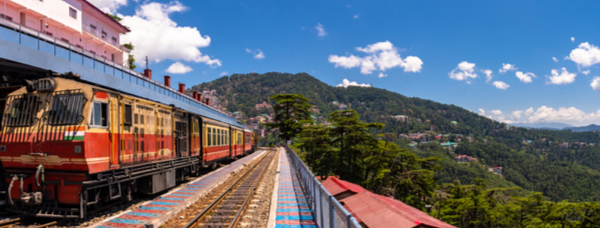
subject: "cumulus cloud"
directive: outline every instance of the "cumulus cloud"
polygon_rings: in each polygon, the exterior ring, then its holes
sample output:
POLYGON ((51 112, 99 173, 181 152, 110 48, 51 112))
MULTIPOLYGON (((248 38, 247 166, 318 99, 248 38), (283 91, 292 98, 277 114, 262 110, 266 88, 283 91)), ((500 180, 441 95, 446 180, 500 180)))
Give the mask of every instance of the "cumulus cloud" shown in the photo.
POLYGON ((521 116, 523 113, 523 111, 521 110, 516 110, 518 111, 514 111, 511 113, 512 115, 513 120, 517 120, 521 118, 521 116))
POLYGON ((529 108, 528 109, 524 111, 524 114, 527 116, 531 115, 534 111, 535 110, 531 107, 529 108))
POLYGON ((220 76, 224 76, 228 74, 228 72, 224 71, 220 74, 220 76))
MULTIPOLYGON (((531 107, 525 110, 515 110, 505 115, 501 110, 494 110, 487 112, 480 108, 480 114, 492 119, 502 122, 509 123, 514 123, 518 122, 525 123, 552 122, 557 122, 575 125, 587 125, 592 123, 596 123, 600 121, 600 109, 594 112, 586 112, 573 107, 564 107, 554 108, 546 106, 542 106, 536 109, 531 107)), ((597 83, 600 84, 600 76, 597 83)))
POLYGON ((359 18, 359 14, 353 16, 354 19, 358 19, 359 18))
POLYGON ((574 42, 575 38, 573 37, 571 37, 571 41, 574 42))
POLYGON ((558 62, 558 59, 556 57, 552 57, 552 58, 554 62, 558 62))
POLYGON ((597 77, 594 77, 590 85, 593 89, 593 90, 598 91, 600 91, 600 77, 596 76, 597 77))
POLYGON ((482 71, 485 75, 486 73, 486 83, 490 81, 492 79, 493 75, 492 76, 493 71, 489 69, 482 70, 482 71))
POLYGON ((380 72, 378 76, 380 78, 386 77, 389 75, 382 73, 384 72, 380 72))
POLYGON ((461 81, 463 80, 467 80, 470 78, 477 78, 477 74, 473 71, 475 71, 475 63, 470 63, 466 61, 462 61, 464 62, 459 63, 457 67, 449 73, 450 78, 453 79, 461 81))
POLYGON ((88 1, 101 10, 108 13, 112 14, 116 14, 117 9, 121 7, 122 6, 126 6, 127 4, 127 0, 88 0, 88 1))
POLYGON ((502 81, 494 81, 493 84, 496 88, 500 89, 505 90, 510 87, 509 86, 509 85, 502 81))
POLYGON ((166 69, 166 72, 174 74, 184 74, 192 71, 192 68, 189 66, 185 65, 180 62, 175 62, 166 69))
POLYGON ((515 66, 514 64, 504 63, 503 64, 502 68, 499 69, 499 73, 505 73, 509 71, 516 70, 515 66))
POLYGON ((584 75, 588 75, 590 72, 590 70, 585 70, 587 71, 582 71, 582 72, 584 75))
POLYGON ((121 37, 121 39, 125 44, 130 42, 136 47, 132 52, 137 58, 136 63, 142 64, 144 57, 148 56, 151 61, 158 62, 167 59, 175 60, 192 61, 198 63, 202 62, 212 67, 221 66, 221 61, 202 54, 199 49, 210 45, 211 40, 209 36, 202 36, 196 27, 180 26, 168 17, 172 13, 187 11, 187 7, 176 1, 167 4, 163 4, 154 2, 144 4, 137 8, 134 15, 128 16, 118 15, 123 18, 122 23, 131 28, 131 32, 121 37))
POLYGON ((562 67, 560 74, 558 69, 552 69, 551 72, 552 76, 547 76, 551 80, 547 83, 550 84, 559 84, 557 85, 564 84, 568 84, 574 82, 575 76, 576 78, 576 73, 569 73, 564 67, 562 67))
POLYGON ((359 84, 355 81, 350 82, 348 79, 343 79, 342 83, 339 84, 335 87, 342 87, 347 88, 349 86, 367 87, 371 87, 371 85, 363 83, 361 84, 359 84))
POLYGON ((264 59, 265 57, 264 53, 259 49, 254 50, 256 51, 249 50, 251 49, 245 48, 246 52, 251 53, 252 53, 254 58, 257 59, 264 59))
POLYGON ((576 123, 591 122, 600 120, 600 109, 592 113, 587 113, 574 107, 561 107, 557 109, 550 107, 542 106, 539 108, 528 117, 528 122, 532 123, 544 121, 549 122, 557 122, 576 123))
POLYGON ((325 36, 327 35, 327 31, 326 33, 324 26, 322 24, 318 23, 314 28, 317 30, 318 36, 325 36))
POLYGON ((515 74, 518 79, 519 77, 519 80, 525 83, 529 83, 532 82, 532 78, 536 78, 535 74, 531 73, 532 72, 524 73, 520 71, 517 71, 515 74))
POLYGON ((374 70, 378 70, 382 72, 395 67, 404 68, 404 72, 420 72, 423 63, 421 59, 415 56, 408 56, 404 59, 402 59, 396 47, 389 41, 381 42, 368 45, 365 47, 357 47, 356 50, 367 54, 367 56, 361 57, 353 55, 346 56, 330 55, 328 59, 329 63, 334 63, 336 68, 338 67, 349 68, 360 67, 362 74, 371 74, 374 70))
POLYGON ((567 59, 569 59, 576 63, 577 63, 578 66, 583 67, 589 67, 600 62, 600 50, 597 46, 587 43, 589 42, 584 42, 579 45, 578 48, 572 50, 567 59))

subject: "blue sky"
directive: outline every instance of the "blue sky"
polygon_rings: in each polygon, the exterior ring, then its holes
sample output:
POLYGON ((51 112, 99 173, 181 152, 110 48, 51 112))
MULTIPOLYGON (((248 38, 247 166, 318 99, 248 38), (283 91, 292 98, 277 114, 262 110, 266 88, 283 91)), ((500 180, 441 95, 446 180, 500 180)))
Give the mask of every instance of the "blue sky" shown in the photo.
POLYGON ((120 39, 133 42, 137 59, 149 56, 154 77, 169 74, 174 82, 180 81, 190 86, 234 73, 267 72, 273 71, 294 73, 307 72, 329 85, 336 86, 344 81, 369 84, 411 97, 419 97, 449 104, 454 104, 495 119, 509 123, 546 121, 582 125, 600 122, 600 104, 593 102, 600 92, 600 82, 598 66, 600 61, 600 18, 597 13, 600 2, 587 1, 307 1, 173 1, 91 0, 101 9, 124 16, 123 24, 132 28, 132 32, 120 39), (487 80, 485 70, 491 70, 491 79, 487 80), (501 74, 504 65, 507 70, 501 74))

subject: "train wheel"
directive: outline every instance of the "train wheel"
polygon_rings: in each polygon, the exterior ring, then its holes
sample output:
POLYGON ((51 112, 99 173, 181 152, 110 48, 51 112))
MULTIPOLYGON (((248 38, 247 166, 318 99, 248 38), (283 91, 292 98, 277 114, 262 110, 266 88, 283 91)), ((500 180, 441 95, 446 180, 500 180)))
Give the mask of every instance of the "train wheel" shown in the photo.
POLYGON ((121 198, 123 201, 127 202, 131 202, 133 200, 132 193, 130 185, 124 185, 122 189, 121 198))

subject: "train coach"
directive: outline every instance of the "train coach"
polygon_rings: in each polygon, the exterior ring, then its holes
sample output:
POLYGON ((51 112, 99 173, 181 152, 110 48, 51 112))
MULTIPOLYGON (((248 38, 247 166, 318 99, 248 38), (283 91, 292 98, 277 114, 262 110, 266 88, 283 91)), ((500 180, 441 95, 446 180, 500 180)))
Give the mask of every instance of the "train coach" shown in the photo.
POLYGON ((8 209, 28 216, 66 218, 85 218, 88 210, 101 207, 105 203, 115 200, 131 201, 133 193, 154 194, 175 186, 177 181, 183 181, 187 175, 196 175, 202 167, 216 167, 220 161, 235 159, 256 149, 257 135, 246 127, 242 128, 224 123, 169 105, 86 83, 72 78, 58 77, 45 77, 37 80, 9 94, 3 107, 0 140, 0 157, 4 172, 8 209))

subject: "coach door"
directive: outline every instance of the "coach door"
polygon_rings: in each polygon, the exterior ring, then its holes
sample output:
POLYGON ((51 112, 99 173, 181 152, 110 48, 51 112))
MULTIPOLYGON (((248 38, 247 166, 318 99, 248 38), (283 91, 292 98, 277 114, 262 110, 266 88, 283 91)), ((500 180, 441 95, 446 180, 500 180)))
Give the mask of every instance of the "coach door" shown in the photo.
POLYGON ((187 144, 188 136, 188 125, 185 113, 179 111, 175 113, 175 128, 174 135, 175 147, 176 157, 180 157, 187 156, 188 148, 187 144))

